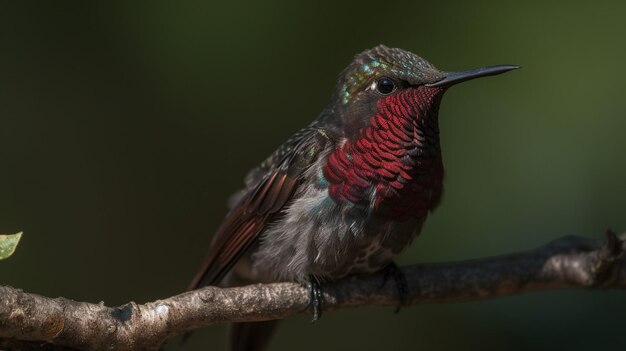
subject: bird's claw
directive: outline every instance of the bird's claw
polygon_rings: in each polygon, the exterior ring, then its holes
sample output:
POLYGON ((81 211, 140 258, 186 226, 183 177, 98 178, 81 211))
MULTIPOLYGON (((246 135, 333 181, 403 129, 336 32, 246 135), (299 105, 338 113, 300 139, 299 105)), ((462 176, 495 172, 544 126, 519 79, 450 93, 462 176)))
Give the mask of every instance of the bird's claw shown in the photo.
POLYGON ((392 262, 386 266, 383 271, 384 276, 383 281, 381 288, 385 285, 390 277, 394 280, 398 294, 398 304, 395 309, 393 313, 399 313, 400 309, 406 304, 407 296, 409 291, 407 282, 406 277, 399 267, 397 266, 395 262, 392 262))
POLYGON ((309 304, 313 309, 313 317, 312 322, 316 322, 321 318, 324 300, 322 288, 321 284, 313 277, 309 277, 309 304))

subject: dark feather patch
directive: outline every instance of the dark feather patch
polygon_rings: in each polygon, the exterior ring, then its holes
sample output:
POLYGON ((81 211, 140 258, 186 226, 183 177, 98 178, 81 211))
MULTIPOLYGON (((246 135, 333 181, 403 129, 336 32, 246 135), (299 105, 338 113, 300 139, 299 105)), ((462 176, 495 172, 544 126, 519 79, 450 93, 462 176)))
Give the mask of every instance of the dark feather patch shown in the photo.
POLYGON ((258 237, 272 220, 290 200, 301 181, 302 174, 310 166, 329 139, 317 129, 307 128, 297 133, 276 151, 263 165, 252 172, 246 179, 248 188, 243 196, 233 208, 227 216, 216 234, 207 257, 198 273, 190 284, 189 289, 195 289, 205 285, 217 284, 228 272, 246 250, 258 237))

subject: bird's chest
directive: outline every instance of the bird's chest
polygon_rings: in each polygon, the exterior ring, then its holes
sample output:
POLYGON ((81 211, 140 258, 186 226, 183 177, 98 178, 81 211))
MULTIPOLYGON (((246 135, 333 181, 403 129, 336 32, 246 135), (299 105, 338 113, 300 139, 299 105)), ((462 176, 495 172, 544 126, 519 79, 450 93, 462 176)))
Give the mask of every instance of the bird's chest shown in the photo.
POLYGON ((319 231, 308 233, 316 254, 311 262, 310 268, 314 275, 326 276, 333 279, 337 279, 350 274, 370 273, 379 271, 391 262, 394 256, 398 254, 411 243, 415 236, 420 232, 423 220, 415 218, 403 221, 397 221, 379 217, 362 208, 336 204, 329 208, 329 213, 337 213, 335 217, 313 211, 313 217, 322 216, 313 221, 320 222, 319 231))
MULTIPOLYGON (((401 252, 419 232, 428 212, 433 206, 433 198, 438 197, 440 192, 440 176, 429 171, 433 166, 423 163, 421 172, 411 170, 399 172, 400 178, 396 174, 393 181, 375 176, 365 179, 355 174, 353 178, 347 178, 338 183, 326 169, 336 155, 336 150, 330 150, 308 169, 304 177, 305 181, 294 196, 293 200, 284 210, 283 215, 262 234, 260 242, 252 255, 253 268, 261 274, 275 280, 306 280, 310 275, 326 279, 337 279, 349 274, 378 271, 391 262, 393 256, 401 252), (402 183, 399 188, 389 182, 402 183)), ((345 174, 354 173, 358 167, 355 163, 342 166, 345 174)))
POLYGON ((394 256, 402 251, 420 231, 423 219, 412 219, 400 222, 385 220, 374 216, 362 208, 336 203, 328 194, 328 190, 311 185, 304 188, 286 210, 284 216, 263 234, 258 247, 252 256, 254 266, 261 274, 273 276, 275 280, 305 280, 310 276, 315 276, 321 279, 338 279, 349 274, 375 272, 389 264, 394 256))
POLYGON ((365 137, 352 141, 346 141, 329 155, 318 176, 319 183, 327 185, 329 197, 339 204, 364 208, 376 216, 391 221, 405 221, 411 219, 423 219, 439 202, 442 191, 443 167, 438 139, 434 137, 430 138, 422 130, 423 136, 415 132, 414 140, 399 143, 383 142, 392 139, 389 132, 379 128, 366 135, 378 141, 372 142, 365 137))
MULTIPOLYGON (((368 212, 370 216, 383 220, 401 222, 414 219, 425 219, 428 213, 436 208, 439 203, 443 189, 443 170, 440 158, 422 161, 423 168, 408 169, 397 174, 387 177, 370 174, 362 177, 347 175, 342 183, 328 184, 328 196, 340 205, 345 211, 356 207, 368 212)), ((320 182, 326 181, 324 175, 320 174, 320 182)), ((359 171, 351 170, 352 174, 359 171)))

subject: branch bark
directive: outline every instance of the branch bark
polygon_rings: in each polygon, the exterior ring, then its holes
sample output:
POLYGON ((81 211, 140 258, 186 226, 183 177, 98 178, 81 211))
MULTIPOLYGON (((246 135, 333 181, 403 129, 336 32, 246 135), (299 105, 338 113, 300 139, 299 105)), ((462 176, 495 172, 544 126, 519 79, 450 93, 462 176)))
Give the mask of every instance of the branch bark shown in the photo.
MULTIPOLYGON (((168 338, 203 327, 230 322, 257 321, 285 318, 292 315, 310 312, 307 288, 294 283, 278 283, 231 288, 208 287, 140 305, 133 302, 117 307, 73 301, 65 298, 49 298, 0 285, 0 348, 27 350, 34 346, 48 345, 51 350, 156 350, 168 338)), ((603 288, 626 289, 626 243, 609 231, 606 242, 578 237, 564 237, 535 250, 484 259, 447 263, 413 265, 402 269, 408 284, 407 304, 479 300, 548 289, 569 288, 603 288)), ((355 276, 324 286, 324 311, 373 305, 396 305, 399 301, 394 283, 386 280, 382 273, 369 276, 355 276)))

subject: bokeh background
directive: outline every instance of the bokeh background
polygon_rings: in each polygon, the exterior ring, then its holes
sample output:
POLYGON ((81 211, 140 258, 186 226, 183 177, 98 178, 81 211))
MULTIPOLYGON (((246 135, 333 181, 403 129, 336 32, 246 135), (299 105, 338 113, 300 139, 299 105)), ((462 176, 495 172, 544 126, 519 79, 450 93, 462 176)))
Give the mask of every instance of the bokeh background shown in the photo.
MULTIPOLYGON (((0 232, 26 232, 15 256, 0 263, 0 283, 47 295, 116 305, 132 300, 143 302, 180 293, 191 279, 224 212, 227 196, 241 185, 244 174, 299 128, 309 123, 326 104, 338 75, 354 54, 381 43, 418 52, 442 69, 454 70, 510 62, 524 66, 520 71, 456 86, 444 99, 440 115, 447 185, 444 203, 430 219, 421 237, 400 259, 400 264, 466 259, 531 249, 567 233, 600 238, 607 227, 625 231, 626 127, 626 2, 574 2, 432 1, 392 2, 282 1, 263 2, 41 2, 17 1, 0 3, 0 232)), ((398 350, 613 350, 626 348, 626 295, 618 291, 553 291, 480 302, 414 306, 394 315, 391 308, 367 308, 328 314, 313 326, 306 315, 283 322, 272 346, 277 350, 393 349, 398 350)), ((200 331, 191 341, 190 350, 223 349, 224 326, 200 331)))

